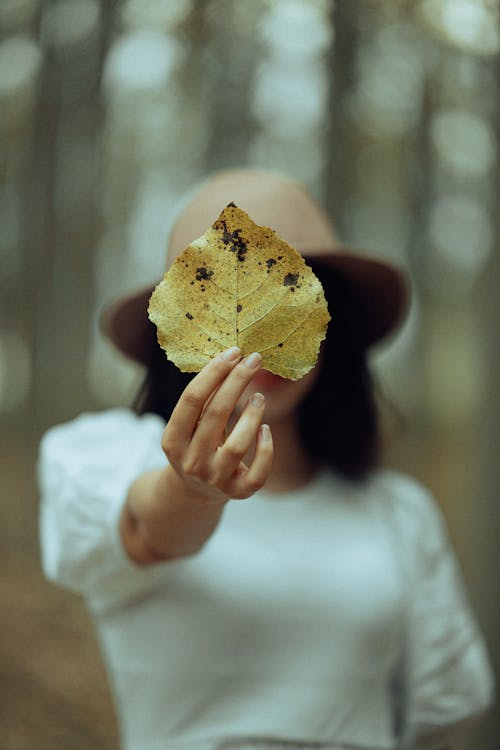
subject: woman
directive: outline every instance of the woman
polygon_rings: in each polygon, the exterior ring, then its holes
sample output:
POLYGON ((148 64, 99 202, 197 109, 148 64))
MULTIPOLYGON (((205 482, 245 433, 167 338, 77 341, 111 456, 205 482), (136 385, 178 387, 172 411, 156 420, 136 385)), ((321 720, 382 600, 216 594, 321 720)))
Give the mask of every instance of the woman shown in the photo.
POLYGON ((150 289, 114 304, 103 316, 103 330, 122 352, 147 365, 147 375, 135 411, 117 410, 82 417, 48 432, 41 446, 42 542, 44 568, 48 577, 83 594, 94 615, 116 700, 123 745, 127 750, 251 748, 396 748, 410 745, 416 735, 432 738, 489 705, 492 681, 482 639, 464 596, 460 576, 438 511, 430 495, 410 478, 378 467, 378 425, 366 350, 397 327, 406 307, 406 287, 401 273, 389 265, 341 250, 330 221, 301 186, 282 176, 249 170, 228 170, 209 178, 190 196, 171 232, 167 265, 213 222, 223 207, 233 200, 257 223, 270 226, 302 252, 323 283, 333 320, 317 366, 298 382, 287 381, 261 370, 259 352, 243 358, 235 347, 214 358, 196 377, 180 375, 159 350, 145 312, 150 289))

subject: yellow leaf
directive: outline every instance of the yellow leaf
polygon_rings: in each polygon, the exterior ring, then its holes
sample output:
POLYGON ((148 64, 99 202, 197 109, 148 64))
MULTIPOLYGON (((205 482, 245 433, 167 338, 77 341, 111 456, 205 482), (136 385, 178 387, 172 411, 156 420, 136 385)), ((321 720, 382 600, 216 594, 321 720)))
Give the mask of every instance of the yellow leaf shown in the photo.
POLYGON ((216 354, 231 346, 238 345, 245 356, 256 350, 262 354, 262 367, 283 377, 295 380, 303 376, 314 366, 330 318, 321 284, 299 253, 269 228, 255 225, 245 212, 230 203, 203 236, 191 243, 178 257, 151 296, 148 311, 150 319, 157 327, 158 340, 168 357, 182 372, 199 372, 216 354))

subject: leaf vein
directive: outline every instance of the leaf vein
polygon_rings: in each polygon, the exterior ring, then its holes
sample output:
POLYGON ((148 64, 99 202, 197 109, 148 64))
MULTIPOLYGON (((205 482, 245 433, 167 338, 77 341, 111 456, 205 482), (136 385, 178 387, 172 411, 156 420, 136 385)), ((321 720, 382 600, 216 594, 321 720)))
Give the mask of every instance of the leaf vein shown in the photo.
POLYGON ((260 321, 269 315, 275 308, 279 306, 284 297, 288 294, 289 290, 287 289, 275 303, 270 307, 258 318, 254 320, 246 326, 239 330, 240 334, 249 329, 255 325, 260 321))
POLYGON ((220 318, 226 323, 229 325, 232 325, 233 321, 228 319, 215 309, 209 305, 208 306, 208 310, 215 315, 220 318))
POLYGON ((205 329, 198 324, 196 324, 196 328, 202 333, 211 338, 212 341, 216 341, 218 343, 223 347, 226 348, 228 344, 227 343, 222 341, 215 335, 210 331, 205 329))
MULTIPOLYGON (((307 315, 290 331, 285 336, 281 338, 280 343, 284 343, 294 332, 304 324, 313 313, 314 311, 312 308, 307 315)), ((273 344, 260 350, 260 353, 267 351, 276 347, 276 344, 273 344)), ((295 369, 291 367, 290 367, 290 369, 295 369)))

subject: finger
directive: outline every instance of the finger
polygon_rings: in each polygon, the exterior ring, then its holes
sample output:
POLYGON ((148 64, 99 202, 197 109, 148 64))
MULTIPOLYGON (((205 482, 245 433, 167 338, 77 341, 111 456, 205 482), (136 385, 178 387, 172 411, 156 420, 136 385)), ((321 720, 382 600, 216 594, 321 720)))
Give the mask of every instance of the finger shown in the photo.
POLYGON ((192 445, 196 450, 214 452, 224 439, 227 423, 240 397, 260 367, 262 357, 257 353, 253 353, 240 362, 232 370, 213 394, 202 415, 192 441, 192 445))
POLYGON ((174 441, 178 444, 184 444, 190 442, 206 403, 214 391, 227 376, 241 358, 241 353, 238 347, 232 347, 214 358, 193 379, 185 388, 173 411, 164 434, 164 450, 170 441, 174 441))
POLYGON ((226 479, 234 474, 240 463, 251 448, 255 445, 261 420, 264 412, 265 402, 262 394, 256 393, 249 400, 241 416, 223 445, 219 446, 215 458, 215 464, 217 472, 222 479, 226 479))
POLYGON ((267 424, 262 424, 259 430, 254 458, 250 466, 246 472, 243 472, 233 485, 234 491, 233 497, 243 499, 249 497, 263 487, 268 478, 271 471, 273 458, 273 444, 271 431, 267 424))

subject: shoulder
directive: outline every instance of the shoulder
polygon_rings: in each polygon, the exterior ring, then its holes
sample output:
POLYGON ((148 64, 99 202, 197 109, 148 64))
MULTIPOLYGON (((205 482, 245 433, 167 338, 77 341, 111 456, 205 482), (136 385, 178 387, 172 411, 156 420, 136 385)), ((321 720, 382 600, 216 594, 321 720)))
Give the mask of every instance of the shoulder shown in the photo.
POLYGON ((42 449, 49 450, 54 448, 63 451, 73 448, 89 448, 97 451, 108 446, 110 440, 126 441, 132 438, 146 437, 150 435, 155 436, 163 430, 164 424, 160 417, 152 414, 139 416, 127 409, 111 409, 106 411, 84 413, 72 420, 52 427, 44 434, 41 443, 42 449))
POLYGON ((417 480, 409 475, 394 470, 385 469, 375 472, 370 483, 382 512, 392 517, 398 528, 408 541, 424 547, 440 546, 446 541, 447 533, 445 521, 441 510, 431 491, 417 480))
POLYGON ((436 500, 428 488, 416 479, 409 475, 392 469, 379 469, 371 479, 371 485, 383 501, 395 506, 405 513, 410 513, 415 516, 424 518, 437 512, 436 500))
POLYGON ((105 462, 123 461, 132 451, 135 455, 149 451, 154 446, 158 446, 165 423, 155 415, 139 416, 127 409, 112 409, 101 412, 84 413, 71 421, 52 427, 43 435, 40 445, 40 464, 43 469, 47 467, 63 467, 68 474, 74 469, 80 471, 86 467, 93 468, 105 462))

